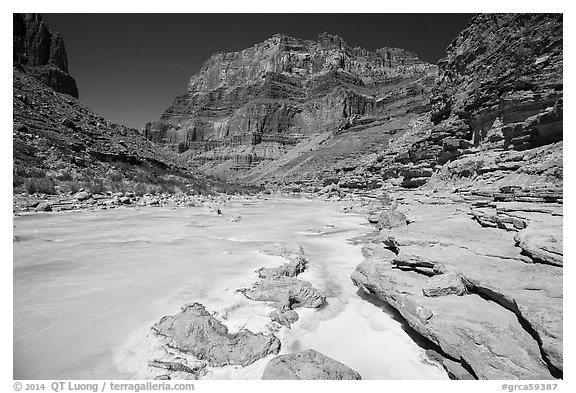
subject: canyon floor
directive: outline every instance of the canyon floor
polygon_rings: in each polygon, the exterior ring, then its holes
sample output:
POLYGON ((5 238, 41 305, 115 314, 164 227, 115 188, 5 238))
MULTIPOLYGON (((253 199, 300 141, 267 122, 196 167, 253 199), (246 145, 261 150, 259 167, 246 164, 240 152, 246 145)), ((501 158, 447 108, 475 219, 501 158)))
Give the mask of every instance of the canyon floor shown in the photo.
POLYGON ((273 355, 308 354, 311 349, 353 369, 363 379, 523 379, 546 379, 561 376, 562 340, 562 266, 554 254, 542 255, 538 264, 529 256, 561 245, 562 205, 556 203, 490 202, 476 196, 421 190, 395 193, 390 198, 376 192, 359 197, 328 195, 235 197, 188 206, 143 206, 87 211, 23 213, 14 217, 14 378, 124 379, 145 378, 259 379, 278 376, 266 367, 273 355), (297 278, 281 278, 305 283, 326 298, 320 306, 294 308, 297 320, 283 324, 271 317, 277 303, 251 297, 273 269, 294 256, 294 248, 305 263, 297 278), (272 337, 280 348, 267 347, 257 354, 243 341, 231 341, 229 354, 215 353, 201 341, 183 343, 177 332, 164 330, 167 319, 171 328, 199 309, 201 318, 194 323, 206 330, 197 337, 225 328, 224 339, 247 333, 249 341, 272 337), (546 225, 547 245, 534 235, 546 225))
MULTIPOLYGON (((162 373, 147 364, 154 360, 166 360, 167 355, 149 328, 163 316, 176 313, 183 304, 200 302, 232 331, 244 327, 254 332, 276 331, 282 345, 280 354, 315 349, 355 369, 366 379, 446 379, 445 371, 428 359, 423 348, 417 345, 405 331, 405 325, 394 310, 376 302, 365 301, 350 279, 350 274, 362 259, 359 244, 349 239, 361 237, 370 230, 364 216, 342 213, 343 202, 330 203, 298 198, 273 198, 269 200, 232 201, 220 206, 224 215, 218 216, 209 206, 178 208, 152 207, 86 212, 41 213, 14 218, 14 234, 20 238, 14 245, 14 343, 15 347, 14 378, 151 378, 162 373), (326 294, 326 304, 318 310, 298 309, 301 318, 288 329, 272 324, 268 315, 272 308, 265 303, 252 301, 235 291, 256 281, 256 268, 278 265, 282 258, 261 253, 262 247, 285 242, 299 244, 305 251, 310 266, 301 276, 326 294), (357 333, 351 338, 350 328, 357 333)), ((209 367, 203 378, 261 379, 268 357, 247 366, 209 367)))

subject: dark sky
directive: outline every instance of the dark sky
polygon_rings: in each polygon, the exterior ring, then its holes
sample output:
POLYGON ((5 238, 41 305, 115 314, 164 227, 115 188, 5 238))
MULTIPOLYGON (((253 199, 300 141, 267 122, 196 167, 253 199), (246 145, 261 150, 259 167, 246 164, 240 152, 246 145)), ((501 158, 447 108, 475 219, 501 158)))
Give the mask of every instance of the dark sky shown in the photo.
POLYGON ((435 64, 444 55, 446 48, 467 24, 471 14, 42 14, 52 32, 60 31, 63 35, 67 49, 70 72, 77 82, 81 100, 99 115, 125 125, 140 129, 147 121, 156 121, 177 95, 184 93, 189 79, 213 53, 242 50, 266 39, 278 32, 302 39, 314 39, 323 31, 341 36, 348 44, 371 50, 386 46, 403 48, 416 53, 422 59, 435 64))

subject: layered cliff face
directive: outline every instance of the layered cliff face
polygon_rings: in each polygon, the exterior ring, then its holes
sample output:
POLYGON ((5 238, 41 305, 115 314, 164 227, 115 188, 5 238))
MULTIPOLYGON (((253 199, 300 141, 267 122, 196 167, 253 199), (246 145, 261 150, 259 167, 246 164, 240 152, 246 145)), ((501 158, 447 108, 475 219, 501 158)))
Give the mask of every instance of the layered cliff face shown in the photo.
POLYGON ((531 14, 525 15, 511 14, 501 15, 490 14, 478 16, 471 21, 469 27, 457 37, 448 49, 446 58, 440 62, 440 73, 432 98, 432 119, 436 124, 445 121, 462 121, 467 127, 467 136, 475 143, 492 142, 498 146, 511 147, 520 150, 562 140, 562 105, 563 85, 562 72, 563 60, 562 15, 531 14), (532 115, 536 117, 526 122, 532 115))
POLYGON ((63 39, 59 33, 52 34, 47 25, 39 14, 13 14, 13 60, 24 67, 28 73, 34 76, 58 92, 65 93, 78 98, 78 91, 75 80, 68 74, 68 61, 63 39))
MULTIPOLYGON (((419 60, 415 54, 397 48, 383 48, 373 52, 348 46, 340 37, 322 33, 315 42, 277 35, 244 51, 213 55, 205 64, 199 73, 191 78, 186 94, 176 98, 172 106, 166 110, 159 122, 148 123, 143 133, 148 139, 165 144, 180 152, 188 151, 187 155, 198 164, 233 162, 225 168, 248 170, 261 161, 278 158, 296 144, 315 134, 349 128, 361 117, 389 115, 391 105, 396 99, 390 93, 410 85, 399 99, 418 100, 424 95, 425 85, 414 83, 434 71, 434 67, 419 60)), ((419 102, 413 108, 425 107, 427 103, 419 102)))
POLYGON ((553 189, 552 194, 561 199, 563 178, 563 123, 563 75, 562 16, 541 14, 485 14, 474 17, 466 28, 447 49, 447 56, 438 63, 438 74, 431 95, 431 112, 398 126, 403 130, 395 140, 372 157, 366 156, 355 164, 353 169, 339 177, 346 183, 365 184, 366 180, 414 189, 427 184, 436 188, 461 187, 497 191, 502 187, 515 186, 536 189, 553 189))
POLYGON ((467 29, 460 34, 447 50, 447 56, 439 64, 439 76, 432 94, 431 119, 435 124, 429 137, 407 155, 422 147, 433 153, 436 165, 451 161, 438 174, 438 181, 461 177, 489 183, 527 185, 537 183, 562 186, 563 94, 563 40, 562 14, 483 14, 471 20, 467 29))

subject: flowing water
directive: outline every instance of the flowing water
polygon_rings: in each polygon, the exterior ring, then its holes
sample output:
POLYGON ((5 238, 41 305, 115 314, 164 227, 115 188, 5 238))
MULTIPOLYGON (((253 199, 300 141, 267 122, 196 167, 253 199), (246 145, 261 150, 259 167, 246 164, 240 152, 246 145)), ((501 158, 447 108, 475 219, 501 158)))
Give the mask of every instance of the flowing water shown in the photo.
MULTIPOLYGON (((341 214, 336 204, 302 199, 272 199, 258 202, 231 202, 222 207, 224 216, 217 216, 209 207, 167 208, 145 208, 29 215, 14 218, 14 234, 20 240, 14 242, 14 379, 140 379, 154 377, 146 362, 164 357, 158 339, 149 330, 162 316, 176 314, 184 303, 201 302, 233 332, 240 328, 268 332, 270 307, 264 303, 251 301, 235 291, 256 281, 255 269, 264 266, 277 266, 285 262, 284 258, 265 255, 257 250, 272 243, 297 243, 305 249, 310 268, 299 276, 327 294, 327 304, 318 310, 298 309, 300 319, 289 329, 282 328, 277 334, 282 342, 282 354, 313 348, 353 368, 365 379, 447 379, 445 371, 427 361, 422 348, 415 344, 396 319, 377 305, 362 299, 350 279, 351 272, 362 259, 360 248, 348 239, 366 234, 365 217, 341 214)), ((211 368, 205 378, 222 379, 260 379, 269 357, 246 367, 211 368)))

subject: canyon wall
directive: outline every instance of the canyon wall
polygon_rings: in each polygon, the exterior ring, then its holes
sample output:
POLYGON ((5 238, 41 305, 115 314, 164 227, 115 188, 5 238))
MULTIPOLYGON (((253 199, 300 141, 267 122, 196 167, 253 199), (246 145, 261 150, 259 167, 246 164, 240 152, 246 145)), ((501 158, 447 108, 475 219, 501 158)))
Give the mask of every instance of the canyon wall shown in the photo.
MULTIPOLYGON (((186 152, 197 163, 233 161, 232 169, 249 169, 260 161, 278 158, 296 144, 314 134, 347 128, 360 116, 379 116, 389 111, 391 90, 398 90, 399 85, 409 84, 433 71, 435 67, 419 60, 415 54, 396 48, 383 48, 373 52, 348 46, 340 37, 324 33, 315 42, 278 35, 243 51, 213 55, 204 65, 199 73, 191 78, 187 93, 178 97, 157 122, 148 123, 144 130, 145 137, 155 142, 164 144, 180 152, 186 152), (269 147, 263 148, 257 146, 264 143, 269 147)), ((422 87, 405 92, 405 96, 418 97, 423 93, 422 87)))
POLYGON ((442 188, 448 186, 498 189, 509 185, 545 188, 561 188, 563 181, 563 79, 563 41, 562 14, 483 14, 474 17, 447 49, 447 55, 438 63, 438 75, 430 95, 431 111, 416 121, 404 125, 404 134, 388 146, 382 146, 380 154, 357 163, 354 170, 346 174, 347 178, 373 179, 412 189, 425 185, 442 188))
POLYGON ((39 14, 13 14, 13 60, 31 74, 58 92, 65 93, 77 98, 79 97, 75 80, 68 74, 68 61, 64 41, 60 33, 53 34, 47 25, 39 14))

